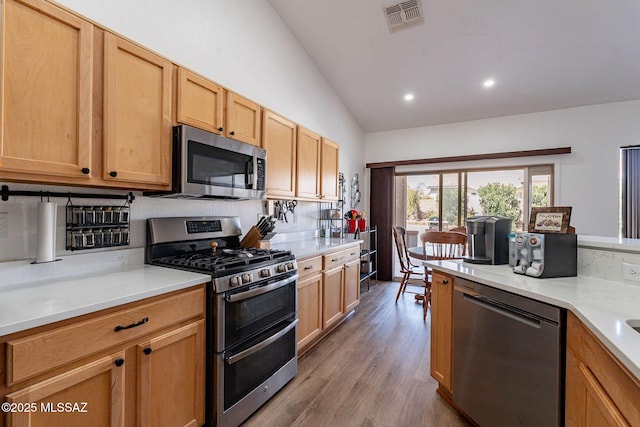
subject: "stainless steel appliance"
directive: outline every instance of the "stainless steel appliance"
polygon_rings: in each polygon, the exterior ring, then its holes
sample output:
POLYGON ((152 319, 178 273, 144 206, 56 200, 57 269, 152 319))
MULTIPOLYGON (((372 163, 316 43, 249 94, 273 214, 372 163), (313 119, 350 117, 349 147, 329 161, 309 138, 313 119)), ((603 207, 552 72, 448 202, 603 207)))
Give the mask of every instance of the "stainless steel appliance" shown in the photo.
POLYGON ((480 426, 519 426, 523 427, 556 426, 562 425, 564 393, 563 378, 565 327, 566 312, 559 308, 464 279, 456 278, 454 292, 453 385, 453 401, 480 426))
POLYGON ((238 217, 182 217, 178 218, 153 218, 148 220, 148 234, 146 259, 148 263, 210 274, 211 282, 207 288, 207 387, 206 392, 207 426, 237 426, 293 378, 297 372, 297 265, 294 256, 288 251, 251 248, 239 248, 240 225, 238 217))
POLYGON ((513 269, 515 273, 528 275, 533 277, 544 278, 577 276, 577 236, 573 234, 533 233, 517 233, 515 237, 515 265, 513 269))
POLYGON ((216 198, 239 199, 264 199, 266 184, 266 151, 258 147, 185 125, 180 125, 173 128, 173 155, 172 190, 168 192, 146 192, 145 195, 181 198, 216 198))
POLYGON ((468 249, 468 255, 462 259, 466 262, 480 264, 507 264, 509 260, 509 248, 508 235, 511 231, 512 220, 509 218, 494 216, 477 216, 468 218, 466 221, 468 249))

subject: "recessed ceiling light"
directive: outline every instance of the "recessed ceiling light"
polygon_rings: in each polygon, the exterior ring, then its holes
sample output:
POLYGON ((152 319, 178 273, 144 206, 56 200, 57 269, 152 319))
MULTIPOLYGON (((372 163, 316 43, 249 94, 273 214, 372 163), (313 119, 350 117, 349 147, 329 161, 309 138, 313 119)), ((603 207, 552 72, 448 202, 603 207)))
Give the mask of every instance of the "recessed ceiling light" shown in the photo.
POLYGON ((414 99, 414 95, 410 93, 408 93, 404 95, 404 100, 407 101, 412 101, 414 99))
POLYGON ((483 82, 483 86, 486 88, 490 88, 494 86, 495 84, 495 80, 493 79, 487 79, 483 82))

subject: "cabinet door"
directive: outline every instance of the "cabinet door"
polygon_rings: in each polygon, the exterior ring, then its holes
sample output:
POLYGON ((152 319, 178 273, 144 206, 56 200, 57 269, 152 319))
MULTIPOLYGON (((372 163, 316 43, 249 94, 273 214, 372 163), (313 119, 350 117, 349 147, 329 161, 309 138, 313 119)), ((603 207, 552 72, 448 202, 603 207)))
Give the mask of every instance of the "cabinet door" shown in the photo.
POLYGON ((104 179, 111 181, 146 184, 169 185, 171 175, 171 82, 172 64, 166 59, 105 31, 104 42, 105 89, 104 95, 104 179))
POLYGON ((360 290, 360 258, 344 264, 344 312, 346 313, 359 304, 360 290))
POLYGON ((453 310, 453 278, 434 271, 432 276, 431 315, 431 376, 439 382, 447 390, 452 391, 452 332, 453 310))
POLYGON ((54 377, 7 395, 6 401, 23 406, 28 405, 32 411, 10 412, 9 417, 9 425, 13 427, 71 427, 100 426, 109 427, 124 426, 124 384, 125 378, 124 351, 110 356, 104 357, 54 377))
POLYGON ((225 119, 226 123, 225 130, 225 136, 230 138, 257 146, 261 146, 260 136, 261 124, 261 107, 257 104, 235 93, 228 91, 226 97, 226 108, 225 119))
POLYGON ((321 136, 303 127, 298 127, 297 152, 297 179, 296 183, 297 187, 296 195, 300 198, 316 199, 320 198, 320 166, 321 144, 321 136))
POLYGON ((333 200, 337 201, 339 199, 338 188, 339 152, 339 145, 332 141, 324 138, 322 139, 321 158, 321 198, 328 200, 333 200))
POLYGON ((138 425, 142 427, 152 427, 199 426, 204 423, 204 382, 205 346, 204 321, 200 320, 154 338, 137 346, 138 362, 138 425))
MULTIPOLYGON (((90 178, 91 161, 93 25, 45 1, 37 0, 24 1, 6 0, 2 3, 2 56, 1 73, 2 89, 0 153, 0 171, 29 173, 52 176, 78 178, 90 178)), ((51 179, 58 183, 65 179, 51 179)))
POLYGON ((342 266, 330 270, 323 273, 323 288, 322 292, 323 310, 323 329, 328 327, 339 321, 343 313, 343 302, 344 298, 343 291, 343 285, 344 269, 342 266))
POLYGON ((283 197, 295 197, 296 153, 296 125, 292 122, 270 111, 265 110, 263 120, 263 137, 262 139, 263 147, 267 152, 267 186, 266 191, 268 196, 283 197))
POLYGON ((317 274, 301 280, 298 283, 298 317, 299 321, 298 326, 298 340, 297 345, 299 350, 312 341, 321 333, 323 325, 322 318, 322 274, 317 274))
POLYGON ((223 133, 223 109, 224 105, 223 100, 224 93, 222 88, 213 82, 197 75, 183 68, 179 68, 178 72, 177 111, 177 121, 186 124, 196 127, 218 134, 223 133))

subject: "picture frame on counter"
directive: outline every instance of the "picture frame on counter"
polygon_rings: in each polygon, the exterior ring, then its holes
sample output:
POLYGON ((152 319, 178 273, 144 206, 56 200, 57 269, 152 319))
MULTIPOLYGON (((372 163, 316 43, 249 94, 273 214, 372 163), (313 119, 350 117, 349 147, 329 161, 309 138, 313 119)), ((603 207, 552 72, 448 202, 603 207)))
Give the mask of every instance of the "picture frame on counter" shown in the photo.
POLYGON ((570 228, 569 224, 571 215, 572 207, 532 207, 529 219, 529 225, 528 230, 529 232, 566 234, 570 232, 570 228))

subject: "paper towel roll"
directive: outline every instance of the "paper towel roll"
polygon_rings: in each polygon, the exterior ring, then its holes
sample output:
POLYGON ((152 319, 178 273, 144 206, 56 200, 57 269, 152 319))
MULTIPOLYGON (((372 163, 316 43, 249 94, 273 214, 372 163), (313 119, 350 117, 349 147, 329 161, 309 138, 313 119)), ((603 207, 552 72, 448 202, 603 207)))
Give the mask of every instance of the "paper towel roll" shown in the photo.
POLYGON ((55 260, 56 228, 57 204, 50 202, 41 202, 38 206, 38 223, 37 246, 37 252, 36 263, 50 262, 55 260))

